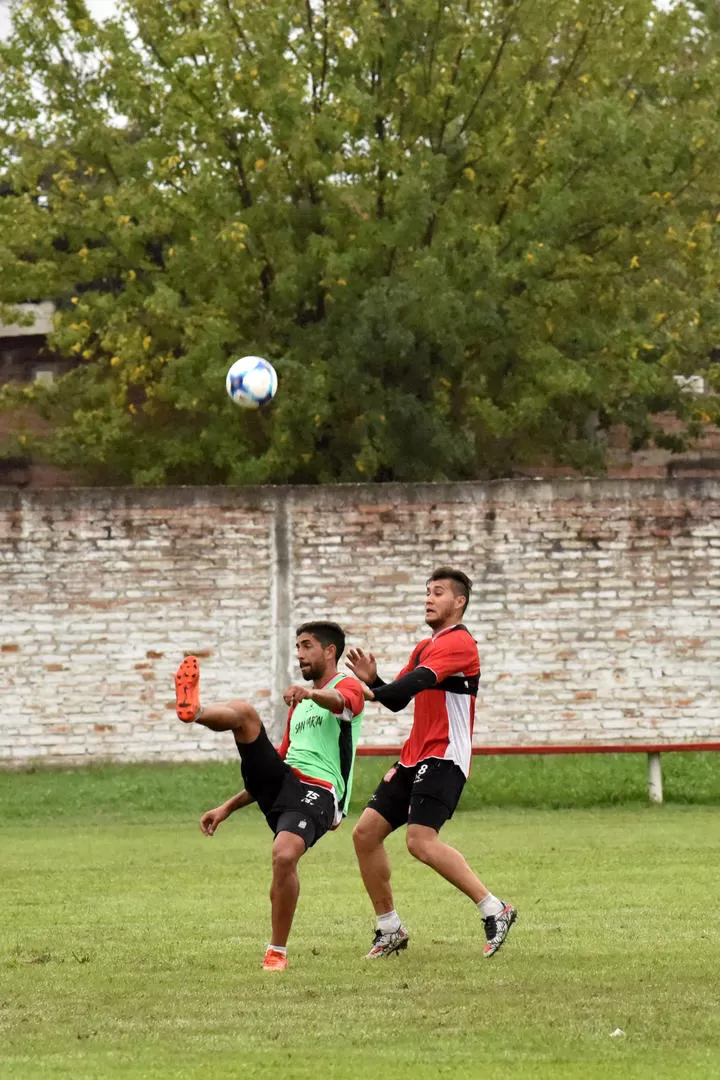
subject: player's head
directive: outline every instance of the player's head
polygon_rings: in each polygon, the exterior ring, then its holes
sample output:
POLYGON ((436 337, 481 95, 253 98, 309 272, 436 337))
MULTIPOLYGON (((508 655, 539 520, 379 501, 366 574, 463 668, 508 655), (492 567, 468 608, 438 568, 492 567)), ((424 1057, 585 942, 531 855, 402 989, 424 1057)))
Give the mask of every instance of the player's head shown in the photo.
POLYGON ((313 681, 321 679, 330 671, 334 670, 345 648, 345 635, 343 629, 335 622, 316 620, 303 623, 296 631, 296 649, 300 668, 304 678, 313 681))
POLYGON ((426 614, 426 622, 434 631, 460 622, 463 617, 469 601, 473 582, 464 572, 448 566, 442 566, 435 569, 427 581, 426 614))

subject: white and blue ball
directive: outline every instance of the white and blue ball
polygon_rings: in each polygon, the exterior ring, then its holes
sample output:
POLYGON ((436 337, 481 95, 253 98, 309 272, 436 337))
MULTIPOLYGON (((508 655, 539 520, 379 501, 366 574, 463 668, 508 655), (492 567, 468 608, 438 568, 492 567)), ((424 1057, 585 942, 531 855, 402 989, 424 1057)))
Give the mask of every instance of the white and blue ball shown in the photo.
POLYGON ((273 366, 262 357, 251 355, 236 360, 229 369, 226 378, 227 393, 235 404, 248 408, 257 408, 270 402, 276 394, 278 383, 277 374, 273 366))

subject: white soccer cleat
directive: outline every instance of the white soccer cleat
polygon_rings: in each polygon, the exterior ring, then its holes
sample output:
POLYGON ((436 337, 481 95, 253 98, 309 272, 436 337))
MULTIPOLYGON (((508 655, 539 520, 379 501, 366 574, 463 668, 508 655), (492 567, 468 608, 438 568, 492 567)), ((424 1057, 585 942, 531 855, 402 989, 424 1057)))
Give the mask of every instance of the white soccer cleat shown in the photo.
POLYGON ((388 956, 407 948, 409 939, 409 934, 405 927, 401 925, 398 930, 390 933, 384 933, 377 929, 371 950, 365 956, 366 959, 375 959, 388 956))
POLYGON ((489 957, 495 954, 505 941, 511 927, 517 918, 516 909, 510 904, 505 904, 502 912, 495 916, 489 916, 483 920, 487 942, 484 948, 484 956, 489 957))

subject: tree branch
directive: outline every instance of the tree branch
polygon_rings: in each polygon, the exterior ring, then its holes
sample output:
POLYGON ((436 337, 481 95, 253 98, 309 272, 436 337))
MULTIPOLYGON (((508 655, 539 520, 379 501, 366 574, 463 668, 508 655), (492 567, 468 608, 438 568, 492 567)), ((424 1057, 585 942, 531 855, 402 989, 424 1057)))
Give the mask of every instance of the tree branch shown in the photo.
MULTIPOLYGON (((442 117, 438 134, 437 147, 437 151, 441 151, 445 131, 447 126, 449 111, 453 96, 452 94, 448 93, 445 100, 442 117)), ((460 66, 464 52, 464 46, 462 43, 457 50, 450 85, 455 88, 459 74, 460 66)), ((466 16, 469 16, 472 9, 472 0, 467 0, 465 11, 466 16)))
POLYGON ((228 16, 230 21, 234 27, 238 38, 248 55, 254 58, 255 54, 247 39, 247 37, 242 26, 236 17, 229 0, 221 0, 223 6, 228 16))
POLYGON ((464 121, 459 130, 460 135, 464 134, 467 130, 491 83, 499 67, 504 52, 514 27, 514 14, 516 9, 513 9, 502 34, 500 43, 491 64, 490 69, 464 121))
MULTIPOLYGON (((554 88, 546 107, 545 114, 547 118, 550 115, 554 106, 557 97, 561 92, 574 69, 586 45, 590 29, 589 25, 582 31, 578 43, 569 63, 566 68, 561 74, 554 88)), ((598 27, 603 22, 603 14, 601 13, 598 20, 598 27)))
POLYGON ((443 8, 443 0, 438 0, 436 16, 433 28, 431 32, 431 41, 429 61, 426 78, 426 97, 430 92, 432 81, 432 74, 435 58, 435 53, 439 28, 442 16, 443 8))

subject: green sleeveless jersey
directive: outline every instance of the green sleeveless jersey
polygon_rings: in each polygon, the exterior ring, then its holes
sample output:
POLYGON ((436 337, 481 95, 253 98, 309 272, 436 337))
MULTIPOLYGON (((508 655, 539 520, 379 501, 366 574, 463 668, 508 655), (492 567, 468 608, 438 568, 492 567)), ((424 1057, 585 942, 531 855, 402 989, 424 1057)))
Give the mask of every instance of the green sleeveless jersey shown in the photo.
MULTIPOLYGON (((355 718, 347 707, 342 715, 337 715, 308 699, 300 702, 291 713, 289 728, 289 745, 285 759, 286 763, 306 776, 332 784, 341 811, 346 812, 349 805, 353 777, 355 753, 364 710, 355 718)), ((349 676, 337 674, 321 689, 332 689, 349 676)))

